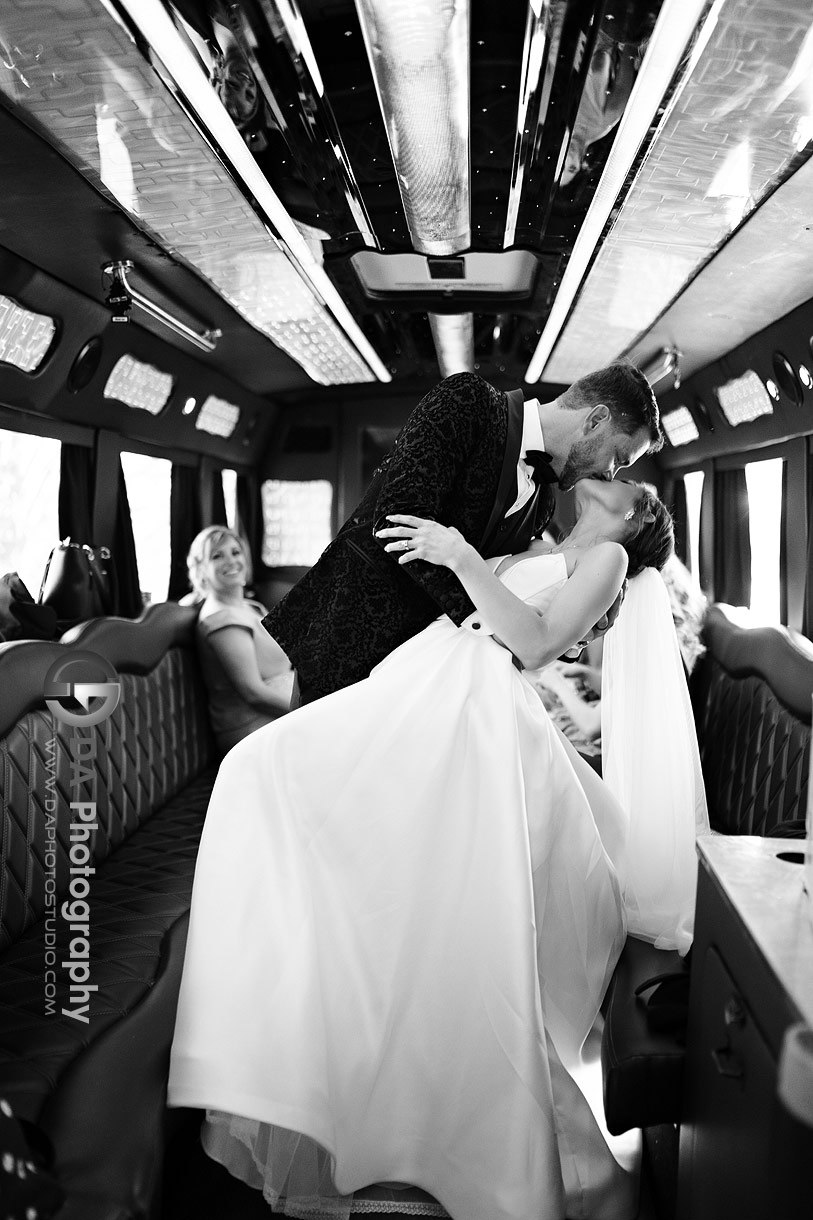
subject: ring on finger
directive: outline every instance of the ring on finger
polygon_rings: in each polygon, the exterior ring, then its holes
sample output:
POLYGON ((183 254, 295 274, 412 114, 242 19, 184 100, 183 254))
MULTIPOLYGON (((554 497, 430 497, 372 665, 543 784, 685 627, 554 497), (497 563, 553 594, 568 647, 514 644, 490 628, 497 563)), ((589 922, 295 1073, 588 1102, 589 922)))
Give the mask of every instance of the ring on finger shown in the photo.
POLYGON ((409 539, 403 539, 400 545, 402 550, 406 551, 410 549, 411 544, 409 539))

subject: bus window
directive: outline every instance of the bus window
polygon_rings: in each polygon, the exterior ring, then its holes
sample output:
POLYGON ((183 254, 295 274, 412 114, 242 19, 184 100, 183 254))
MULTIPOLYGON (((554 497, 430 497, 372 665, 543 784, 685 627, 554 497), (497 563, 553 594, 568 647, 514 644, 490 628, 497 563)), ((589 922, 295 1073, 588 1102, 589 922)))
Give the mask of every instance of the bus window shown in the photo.
POLYGON ((314 563, 331 540, 332 484, 326 480, 295 481, 267 480, 262 484, 262 501, 264 528, 262 562, 269 567, 309 566, 314 563))
POLYGON ((780 621, 780 560, 783 459, 776 458, 746 464, 745 470, 749 507, 749 520, 751 551, 751 593, 750 608, 753 618, 761 623, 777 625, 780 621))
POLYGON ((687 557, 687 565, 695 579, 699 583, 700 573, 700 555, 699 548, 701 504, 704 479, 704 471, 695 471, 687 473, 684 477, 684 483, 688 523, 688 535, 689 553, 687 557))
POLYGON ((171 464, 169 460, 122 451, 121 458, 132 522, 142 595, 145 603, 165 601, 167 596, 170 570, 170 504, 171 464))
POLYGON ((33 597, 37 598, 49 554, 59 539, 58 508, 61 444, 58 440, 0 429, 0 485, 3 489, 5 510, 0 516, 0 574, 16 571, 33 597))
POLYGON ((236 484, 236 472, 232 469, 225 468, 221 471, 223 495, 226 509, 226 523, 231 530, 237 530, 236 484))

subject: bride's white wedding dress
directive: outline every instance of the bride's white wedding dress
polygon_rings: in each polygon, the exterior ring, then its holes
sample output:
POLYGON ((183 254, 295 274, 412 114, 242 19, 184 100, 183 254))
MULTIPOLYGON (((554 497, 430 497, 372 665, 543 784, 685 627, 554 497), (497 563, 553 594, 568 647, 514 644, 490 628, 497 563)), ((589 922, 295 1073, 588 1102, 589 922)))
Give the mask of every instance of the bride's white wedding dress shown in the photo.
MULTIPOLYGON (((348 1215, 349 1201, 328 1200, 383 1181, 410 1183, 434 1195, 455 1220, 611 1220, 634 1214, 632 1183, 614 1160, 572 1075, 626 934, 619 871, 623 872, 628 819, 607 789, 553 726, 537 694, 500 645, 441 618, 396 650, 366 679, 255 732, 227 755, 214 788, 200 850, 170 1076, 169 1104, 212 1110, 205 1140, 211 1153, 294 1215, 348 1215)), ((568 577, 562 555, 527 557, 500 577, 519 596, 543 609, 568 577)))

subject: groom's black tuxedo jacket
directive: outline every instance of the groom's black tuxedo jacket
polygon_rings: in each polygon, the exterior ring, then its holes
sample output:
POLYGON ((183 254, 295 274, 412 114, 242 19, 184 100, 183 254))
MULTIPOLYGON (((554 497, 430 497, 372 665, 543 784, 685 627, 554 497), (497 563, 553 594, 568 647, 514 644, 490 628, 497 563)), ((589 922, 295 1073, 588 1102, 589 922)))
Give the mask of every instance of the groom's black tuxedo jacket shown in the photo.
POLYGON ((474 374, 462 373, 445 379, 422 399, 404 426, 393 449, 376 472, 360 504, 314 566, 264 620, 264 625, 287 653, 297 671, 303 703, 362 679, 390 652, 444 612, 459 625, 475 608, 451 570, 419 560, 399 566, 396 553, 386 553, 373 531, 384 527, 389 513, 409 513, 455 527, 486 557, 522 551, 548 522, 553 510, 553 492, 547 484, 538 485, 532 501, 505 521, 505 514, 515 501, 524 416, 522 391, 500 392, 474 374))

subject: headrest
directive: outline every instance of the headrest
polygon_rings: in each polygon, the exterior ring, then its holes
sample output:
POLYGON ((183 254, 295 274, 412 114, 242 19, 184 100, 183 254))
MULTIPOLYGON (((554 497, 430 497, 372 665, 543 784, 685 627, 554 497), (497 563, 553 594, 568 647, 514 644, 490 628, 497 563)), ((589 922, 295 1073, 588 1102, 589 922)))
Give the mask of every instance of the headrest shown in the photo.
POLYGON ((199 606, 183 606, 170 602, 150 606, 137 621, 113 617, 94 619, 71 628, 58 642, 26 640, 0 644, 0 736, 5 736, 16 722, 29 711, 44 706, 44 687, 49 668, 69 650, 83 650, 97 653, 111 663, 118 672, 141 674, 149 673, 172 647, 193 647, 195 627, 199 606))
POLYGON ((192 647, 194 643, 194 629, 200 605, 182 606, 172 601, 149 606, 139 618, 135 620, 115 617, 96 618, 70 628, 60 639, 61 645, 98 652, 113 664, 120 672, 148 673, 171 647, 192 647))
POLYGON ((813 692, 813 643, 799 633, 781 626, 746 626, 736 621, 737 611, 731 606, 716 604, 709 608, 703 625, 703 638, 711 655, 731 676, 740 678, 752 675, 762 678, 785 707, 806 724, 811 724, 813 692))

